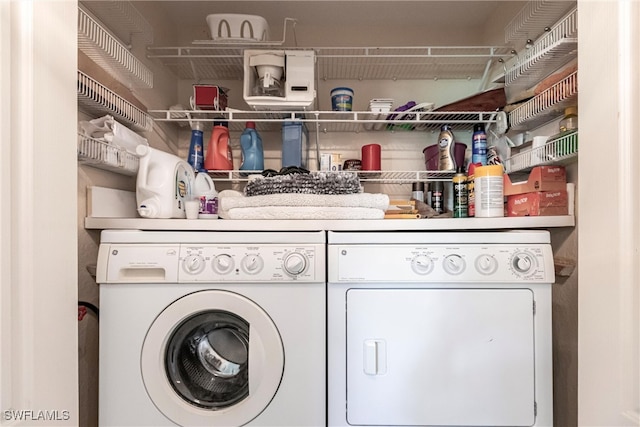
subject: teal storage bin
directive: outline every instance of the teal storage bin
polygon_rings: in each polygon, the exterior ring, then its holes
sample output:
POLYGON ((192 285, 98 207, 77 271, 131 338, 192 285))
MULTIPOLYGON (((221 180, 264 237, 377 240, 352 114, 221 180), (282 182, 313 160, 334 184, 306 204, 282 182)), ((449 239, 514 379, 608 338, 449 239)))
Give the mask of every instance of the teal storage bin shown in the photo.
POLYGON ((282 167, 286 167, 293 166, 308 169, 309 158, 308 143, 308 131, 304 122, 292 121, 285 121, 282 126, 282 167))

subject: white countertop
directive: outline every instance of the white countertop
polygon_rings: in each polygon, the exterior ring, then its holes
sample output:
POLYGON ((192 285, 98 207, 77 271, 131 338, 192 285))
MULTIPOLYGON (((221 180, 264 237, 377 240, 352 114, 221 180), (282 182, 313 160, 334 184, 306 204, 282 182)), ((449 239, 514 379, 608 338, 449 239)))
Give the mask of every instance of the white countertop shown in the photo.
POLYGON ((383 231, 414 230, 483 230, 570 227, 575 226, 575 216, 561 216, 519 217, 491 218, 453 218, 407 219, 353 220, 248 220, 198 219, 194 220, 180 219, 115 218, 107 218, 89 217, 85 218, 85 229, 171 230, 226 231, 311 231, 320 230, 383 231))

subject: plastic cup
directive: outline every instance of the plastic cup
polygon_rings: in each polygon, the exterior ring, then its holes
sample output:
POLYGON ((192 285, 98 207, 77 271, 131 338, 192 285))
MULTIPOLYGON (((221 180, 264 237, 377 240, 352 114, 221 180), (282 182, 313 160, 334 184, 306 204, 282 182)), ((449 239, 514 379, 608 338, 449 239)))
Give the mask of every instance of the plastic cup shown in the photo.
POLYGON ((200 200, 198 199, 195 199, 191 200, 186 200, 185 203, 185 208, 186 218, 189 219, 198 219, 200 207, 200 200))

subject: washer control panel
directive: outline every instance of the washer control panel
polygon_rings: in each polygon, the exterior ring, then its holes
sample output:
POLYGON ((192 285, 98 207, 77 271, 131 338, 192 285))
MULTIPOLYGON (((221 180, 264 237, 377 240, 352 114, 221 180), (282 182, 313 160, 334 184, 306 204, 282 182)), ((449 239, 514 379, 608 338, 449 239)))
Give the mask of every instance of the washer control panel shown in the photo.
POLYGON ((316 263, 318 248, 313 245, 306 246, 252 245, 198 245, 180 244, 178 282, 199 282, 240 281, 244 282, 251 281, 257 282, 264 281, 313 281, 317 280, 316 263))
POLYGON ((421 246, 407 245, 352 245, 329 245, 329 281, 405 282, 449 282, 514 283, 528 282, 541 283, 553 283, 555 278, 551 245, 543 244, 518 245, 514 244, 489 245, 475 244, 438 244, 421 246))

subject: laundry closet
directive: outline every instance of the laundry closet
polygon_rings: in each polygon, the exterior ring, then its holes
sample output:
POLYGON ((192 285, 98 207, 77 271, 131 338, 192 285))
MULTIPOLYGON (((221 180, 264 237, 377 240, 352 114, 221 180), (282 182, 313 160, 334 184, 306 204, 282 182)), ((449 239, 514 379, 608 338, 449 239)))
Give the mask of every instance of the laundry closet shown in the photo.
MULTIPOLYGON (((520 178, 538 164, 564 167, 570 192, 568 215, 492 219, 487 225, 480 225, 471 218, 389 219, 383 230, 473 230, 546 229, 551 232, 556 278, 553 288, 553 417, 555 426, 577 426, 578 408, 578 213, 575 208, 578 191, 578 135, 556 138, 567 107, 578 106, 578 57, 584 42, 578 38, 577 2, 535 1, 418 1, 396 2, 360 1, 219 1, 169 2, 91 1, 78 3, 78 121, 88 121, 107 115, 148 140, 149 145, 187 160, 193 121, 202 121, 205 149, 216 122, 228 123, 234 168, 228 171, 209 171, 217 190, 242 190, 249 179, 239 172, 242 159, 239 138, 248 121, 253 121, 264 143, 264 169, 281 169, 283 123, 302 119, 308 133, 304 144, 305 167, 312 171, 321 170, 321 157, 330 156, 341 169, 346 160, 361 159, 363 145, 380 144, 380 171, 359 174, 365 192, 387 194, 391 200, 410 200, 414 182, 425 184, 425 196, 433 182, 443 182, 447 209, 453 208, 452 172, 427 171, 424 149, 436 144, 441 125, 452 124, 457 141, 466 144, 466 164, 470 158, 473 125, 485 125, 489 144, 507 171, 520 178), (313 98, 311 104, 252 105, 246 101, 246 49, 313 51, 313 98), (207 15, 219 13, 249 14, 263 17, 268 25, 268 37, 250 41, 215 36, 207 22, 207 15), (227 97, 227 111, 204 112, 194 107, 194 85, 213 85, 224 89, 227 97), (331 91, 342 86, 353 90, 352 111, 332 111, 331 91), (506 99, 498 109, 494 98, 488 98, 491 108, 483 109, 480 102, 504 86, 506 99), (381 112, 370 108, 373 99, 392 100, 392 108, 381 112), (393 115, 395 108, 413 104, 411 111, 393 115), (557 76, 543 88, 546 77, 557 76)), ((99 291, 94 278, 100 230, 114 228, 148 229, 134 207, 138 158, 125 150, 114 149, 79 133, 78 138, 78 300, 99 306, 99 291)), ((97 425, 98 319, 89 315, 80 324, 80 425, 97 425)), ((228 220, 218 219, 195 228, 205 230, 231 230, 228 220)), ((146 223, 154 230, 172 229, 180 219, 146 223)), ((279 223, 275 229, 286 230, 288 225, 279 223)), ((580 150, 587 139, 580 135, 580 150)), ((176 229, 190 229, 182 223, 176 229)))

